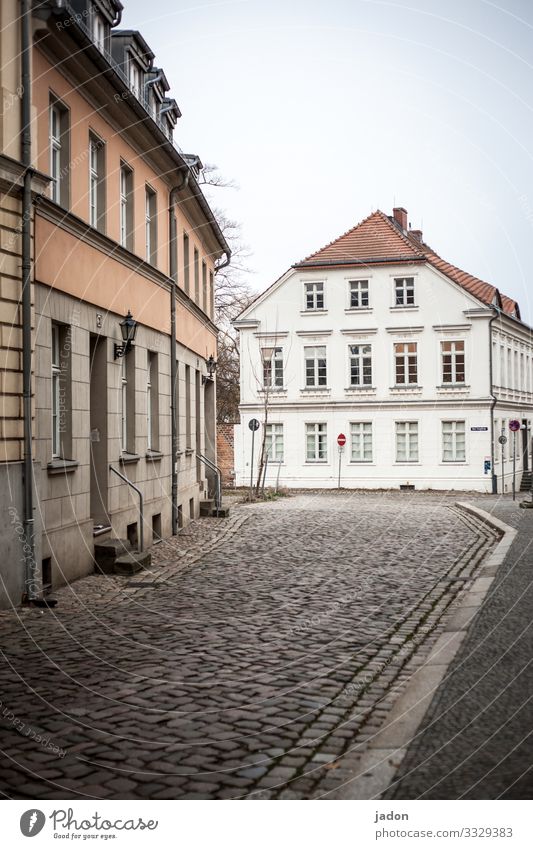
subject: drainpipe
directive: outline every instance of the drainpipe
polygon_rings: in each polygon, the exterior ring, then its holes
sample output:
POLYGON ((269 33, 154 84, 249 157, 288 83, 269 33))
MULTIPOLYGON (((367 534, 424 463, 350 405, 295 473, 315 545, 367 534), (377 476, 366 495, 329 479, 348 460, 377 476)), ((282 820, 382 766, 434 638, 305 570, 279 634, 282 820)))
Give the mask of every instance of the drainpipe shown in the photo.
POLYGON ((491 449, 491 465, 492 487, 492 494, 497 494, 497 478, 495 472, 495 441, 494 418, 494 410, 497 402, 497 398, 494 394, 493 377, 493 361, 492 324, 499 315, 499 311, 495 310, 489 321, 489 371, 491 404, 490 411, 490 427, 491 449))
POLYGON ((171 467, 171 498, 172 520, 172 534, 176 535, 178 531, 178 478, 177 471, 178 437, 178 429, 176 395, 177 362, 176 323, 176 297, 177 275, 177 226, 174 211, 174 205, 177 199, 177 194, 188 185, 190 172, 186 167, 180 184, 172 189, 169 196, 169 268, 171 281, 170 300, 171 327, 170 332, 170 347, 171 405, 171 444, 172 448, 171 467))
POLYGON ((31 21, 30 0, 21 0, 21 79, 22 89, 21 112, 21 158, 24 169, 22 208, 22 299, 23 385, 24 447, 24 469, 23 473, 24 513, 23 517, 24 537, 23 551, 25 574, 25 595, 28 601, 34 601, 40 597, 35 555, 33 491, 32 420, 32 342, 31 319, 31 216, 32 194, 31 141, 31 81, 30 62, 31 40, 31 21))

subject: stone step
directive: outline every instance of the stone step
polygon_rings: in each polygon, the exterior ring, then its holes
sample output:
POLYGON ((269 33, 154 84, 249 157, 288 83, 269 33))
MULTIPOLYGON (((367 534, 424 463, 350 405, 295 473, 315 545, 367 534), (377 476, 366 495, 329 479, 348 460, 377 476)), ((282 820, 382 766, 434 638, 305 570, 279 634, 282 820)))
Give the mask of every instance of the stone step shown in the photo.
POLYGON ((213 508, 211 516, 218 518, 228 518, 230 514, 230 507, 226 507, 222 505, 220 509, 213 508))
POLYGON ((148 569, 151 564, 151 554, 147 551, 141 552, 135 551, 131 551, 116 558, 114 565, 114 573, 127 576, 135 574, 144 569, 148 569))
POLYGON ((113 574, 115 562, 121 555, 127 554, 132 551, 131 543, 127 540, 123 540, 116 538, 105 538, 94 542, 94 555, 95 571, 104 574, 113 574))
POLYGON ((214 499, 204 499, 200 501, 200 517, 207 517, 211 516, 214 506, 214 499))

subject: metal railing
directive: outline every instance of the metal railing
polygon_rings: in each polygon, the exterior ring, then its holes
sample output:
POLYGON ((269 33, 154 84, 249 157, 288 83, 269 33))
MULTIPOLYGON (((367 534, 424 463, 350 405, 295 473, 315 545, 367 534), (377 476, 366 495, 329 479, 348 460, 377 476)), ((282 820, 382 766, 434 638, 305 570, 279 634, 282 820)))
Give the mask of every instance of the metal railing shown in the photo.
POLYGON ((134 490, 139 496, 140 527, 139 539, 140 545, 139 551, 144 551, 144 515, 143 496, 140 489, 122 473, 111 465, 109 467, 112 472, 113 472, 124 482, 134 490))
POLYGON ((221 471, 217 465, 202 454, 197 453, 196 456, 205 466, 215 473, 216 478, 215 493, 215 507, 218 512, 221 508, 222 504, 221 495, 221 471))

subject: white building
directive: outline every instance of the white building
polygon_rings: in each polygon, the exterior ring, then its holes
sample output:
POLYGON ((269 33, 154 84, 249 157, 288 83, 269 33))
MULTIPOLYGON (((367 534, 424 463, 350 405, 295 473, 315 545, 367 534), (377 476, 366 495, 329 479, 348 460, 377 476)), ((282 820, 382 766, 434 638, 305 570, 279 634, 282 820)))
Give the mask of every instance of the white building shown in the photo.
POLYGON ((339 478, 343 488, 397 488, 403 484, 420 488, 492 491, 512 488, 513 446, 515 451, 518 487, 524 470, 531 468, 531 421, 533 414, 533 339, 531 329, 520 320, 519 306, 492 286, 443 261, 422 239, 422 232, 408 229, 406 210, 396 207, 390 217, 378 210, 335 241, 295 265, 252 303, 234 323, 240 332, 241 368, 241 423, 235 433, 235 484, 250 485, 252 434, 248 422, 256 417, 262 425, 255 436, 254 466, 257 470, 266 418, 267 486, 277 480, 286 487, 337 487, 339 478), (518 420, 523 428, 514 436, 509 430, 510 420, 518 420), (346 435, 346 444, 339 457, 337 436, 346 435), (503 446, 497 441, 503 432, 508 440, 503 446))

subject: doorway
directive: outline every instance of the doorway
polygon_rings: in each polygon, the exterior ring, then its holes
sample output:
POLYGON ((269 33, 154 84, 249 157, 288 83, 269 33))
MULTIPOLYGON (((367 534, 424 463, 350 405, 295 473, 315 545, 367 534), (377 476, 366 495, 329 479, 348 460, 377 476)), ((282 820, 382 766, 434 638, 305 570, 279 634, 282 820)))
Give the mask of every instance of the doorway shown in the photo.
POLYGON ((91 334, 90 343, 90 446, 91 453, 90 462, 90 501, 91 513, 94 527, 102 528, 109 526, 108 507, 108 444, 107 421, 107 339, 91 334))

